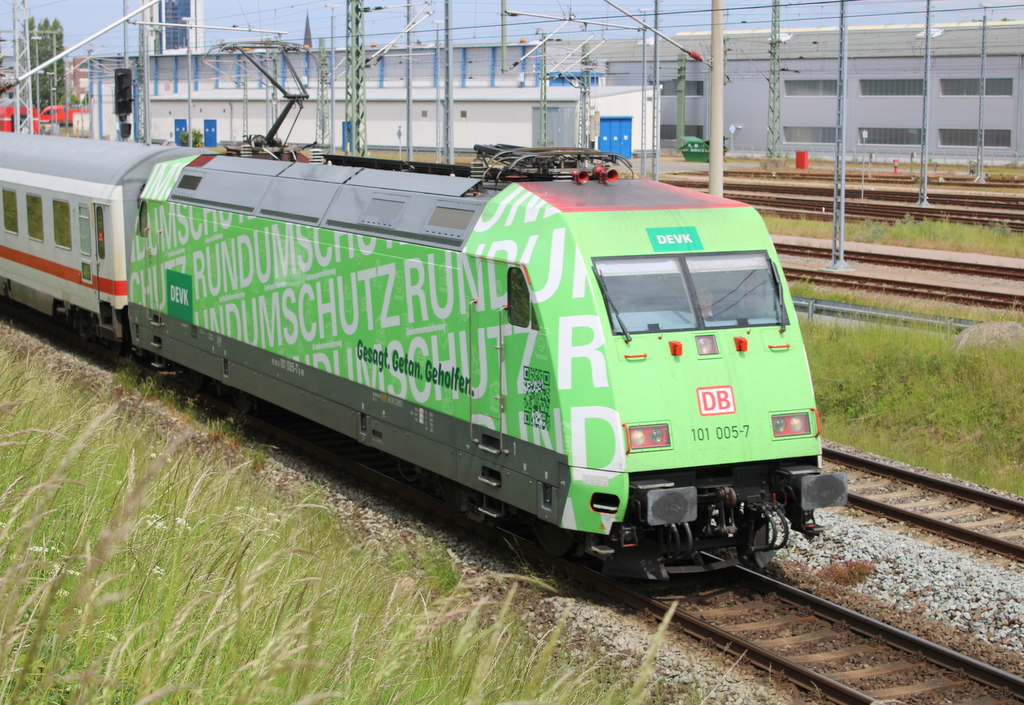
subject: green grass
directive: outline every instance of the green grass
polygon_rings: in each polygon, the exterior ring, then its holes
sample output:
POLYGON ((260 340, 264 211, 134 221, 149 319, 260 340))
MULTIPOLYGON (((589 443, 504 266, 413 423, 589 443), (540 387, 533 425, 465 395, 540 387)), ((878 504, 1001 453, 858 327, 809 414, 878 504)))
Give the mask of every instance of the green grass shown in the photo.
POLYGON ((815 321, 803 326, 825 438, 990 486, 1024 495, 1024 351, 1012 348, 955 351, 948 335, 917 330, 867 325, 842 325, 815 321))
POLYGON ((0 347, 0 693, 2 703, 374 703, 653 703, 662 698, 645 661, 626 666, 598 650, 567 643, 560 629, 536 639, 514 616, 525 594, 536 600, 537 586, 517 577, 486 576, 476 583, 463 581, 443 547, 411 533, 390 545, 361 529, 358 521, 329 510, 323 493, 311 483, 303 496, 282 498, 252 467, 266 458, 237 444, 225 452, 220 429, 208 431, 189 420, 170 427, 157 425, 135 394, 118 388, 82 390, 0 347))
MULTIPOLYGON (((1020 258, 1024 258, 1024 240, 1019 233, 1014 233, 1003 223, 994 223, 989 226, 966 225, 937 220, 916 221, 908 220, 891 225, 875 221, 847 221, 844 235, 848 241, 886 245, 965 252, 1020 258)), ((770 233, 799 237, 831 239, 833 235, 831 222, 799 219, 787 219, 765 213, 764 219, 770 233)))

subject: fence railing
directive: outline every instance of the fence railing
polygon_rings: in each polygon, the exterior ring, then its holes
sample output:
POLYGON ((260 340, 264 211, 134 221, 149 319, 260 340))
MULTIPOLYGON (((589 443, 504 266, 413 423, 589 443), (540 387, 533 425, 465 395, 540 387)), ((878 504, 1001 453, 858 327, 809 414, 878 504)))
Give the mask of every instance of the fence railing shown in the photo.
POLYGON ((847 303, 799 297, 793 297, 793 302, 797 312, 805 314, 808 320, 812 320, 817 316, 844 318, 876 323, 899 325, 916 325, 944 329, 951 334, 957 333, 978 323, 972 320, 914 313, 903 311, 871 307, 847 303))

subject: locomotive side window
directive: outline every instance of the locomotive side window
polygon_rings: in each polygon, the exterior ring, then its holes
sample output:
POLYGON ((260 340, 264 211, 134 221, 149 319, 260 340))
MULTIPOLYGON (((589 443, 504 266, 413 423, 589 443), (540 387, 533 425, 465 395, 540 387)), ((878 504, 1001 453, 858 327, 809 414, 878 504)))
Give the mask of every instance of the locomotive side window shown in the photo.
POLYGON ((88 205, 80 204, 78 210, 79 234, 79 240, 81 255, 86 256, 90 256, 92 251, 91 244, 91 226, 88 205))
POLYGON ((678 260, 674 257, 629 257, 631 258, 599 260, 594 265, 611 313, 612 332, 622 336, 632 333, 652 333, 663 330, 683 330, 696 327, 697 319, 693 312, 688 287, 678 260))
POLYGON ((62 248, 71 249, 72 242, 71 231, 71 224, 70 205, 67 201, 53 200, 52 205, 54 240, 56 245, 62 248))
POLYGON ((148 237, 149 233, 148 210, 148 205, 146 201, 141 202, 139 212, 139 237, 148 237))
POLYGON ((18 235, 18 224, 17 195, 15 191, 3 189, 4 228, 7 232, 14 235, 18 235))
POLYGON ((465 230, 470 224, 476 211, 439 206, 435 208, 427 224, 432 227, 453 230, 465 230))
POLYGON ((696 292, 705 327, 711 328, 756 325, 777 325, 782 323, 782 311, 779 293, 771 268, 771 264, 765 253, 730 253, 709 255, 692 255, 685 258, 686 266, 696 292))
POLYGON ((525 328, 531 326, 532 310, 529 288, 524 272, 517 267, 511 267, 508 271, 507 279, 508 305, 508 311, 509 321, 512 325, 525 328))
POLYGON ((42 200, 40 196, 28 194, 26 199, 28 222, 28 234, 30 238, 41 242, 44 238, 43 211, 42 200))
POLYGON ((95 214, 97 249, 97 253, 100 259, 105 259, 105 226, 104 222, 105 208, 100 205, 95 205, 95 214))

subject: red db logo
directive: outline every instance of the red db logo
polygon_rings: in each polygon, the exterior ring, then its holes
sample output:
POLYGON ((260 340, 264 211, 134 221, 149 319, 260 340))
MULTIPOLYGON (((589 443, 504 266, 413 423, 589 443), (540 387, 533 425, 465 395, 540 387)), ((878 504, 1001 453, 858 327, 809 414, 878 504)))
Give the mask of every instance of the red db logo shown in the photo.
POLYGON ((697 392, 700 414, 704 416, 736 413, 733 391, 731 386, 697 388, 697 392))

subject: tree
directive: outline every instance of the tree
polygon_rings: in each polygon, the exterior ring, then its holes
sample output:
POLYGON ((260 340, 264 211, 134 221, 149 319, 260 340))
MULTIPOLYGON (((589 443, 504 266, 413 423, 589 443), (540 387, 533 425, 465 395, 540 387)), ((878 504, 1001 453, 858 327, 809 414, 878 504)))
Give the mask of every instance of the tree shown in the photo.
MULTIPOLYGON (((64 30, 59 20, 45 19, 37 25, 34 17, 30 17, 28 22, 30 39, 29 52, 29 60, 34 67, 44 63, 64 50, 64 30)), ((38 85, 39 95, 35 96, 36 105, 41 108, 53 104, 60 104, 70 102, 68 91, 65 61, 61 59, 38 75, 38 82, 33 84, 33 90, 38 85)))
MULTIPOLYGON (((202 130, 197 129, 193 129, 191 133, 192 135, 192 147, 203 147, 204 142, 202 130)), ((181 132, 178 138, 179 144, 181 146, 189 146, 187 142, 188 142, 187 132, 181 132)))

